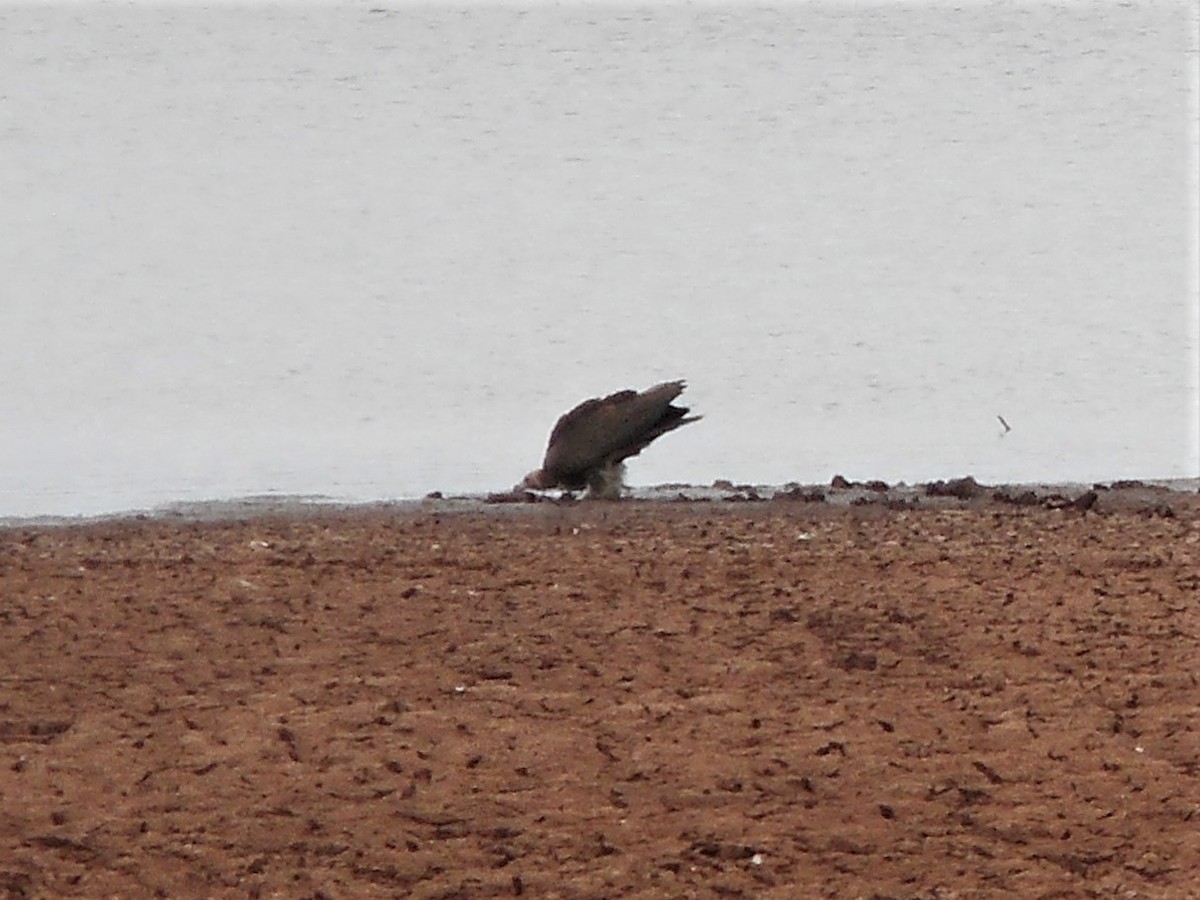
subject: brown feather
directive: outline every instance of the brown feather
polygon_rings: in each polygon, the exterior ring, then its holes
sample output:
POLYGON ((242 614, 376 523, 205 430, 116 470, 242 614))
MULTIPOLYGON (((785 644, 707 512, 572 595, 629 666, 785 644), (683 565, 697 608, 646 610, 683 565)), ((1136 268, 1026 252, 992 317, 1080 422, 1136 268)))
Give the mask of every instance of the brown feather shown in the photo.
POLYGON ((586 400, 559 418, 551 433, 542 469, 527 477, 526 484, 532 487, 561 487, 576 489, 600 482, 599 473, 620 464, 622 460, 638 454, 659 436, 701 418, 687 415, 689 409, 672 405, 672 401, 681 394, 685 386, 683 380, 658 385, 642 392, 623 390, 605 397, 586 400))

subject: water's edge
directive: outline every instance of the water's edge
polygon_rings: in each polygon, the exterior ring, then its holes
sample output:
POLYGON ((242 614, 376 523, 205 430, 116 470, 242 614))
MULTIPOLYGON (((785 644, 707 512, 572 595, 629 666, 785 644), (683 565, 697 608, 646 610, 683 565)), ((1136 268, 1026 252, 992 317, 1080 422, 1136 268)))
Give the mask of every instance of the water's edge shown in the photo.
MULTIPOLYGON (((893 510, 966 507, 990 504, 1019 507, 1088 510, 1171 510, 1173 501, 1200 493, 1200 478, 1156 480, 1120 480, 1092 483, 1058 483, 982 484, 970 476, 915 484, 887 484, 879 480, 852 481, 839 477, 827 484, 752 485, 718 481, 709 486, 670 484, 631 488, 626 499, 617 502, 721 504, 781 502, 847 507, 875 506, 893 510)), ((307 518, 323 516, 389 513, 402 516, 423 512, 449 513, 527 509, 544 505, 570 505, 583 502, 568 494, 528 492, 448 495, 436 490, 423 498, 404 498, 359 502, 321 495, 262 495, 167 504, 148 509, 122 511, 84 516, 0 517, 0 529, 37 528, 61 528, 128 521, 167 521, 185 523, 218 523, 282 517, 307 518)))

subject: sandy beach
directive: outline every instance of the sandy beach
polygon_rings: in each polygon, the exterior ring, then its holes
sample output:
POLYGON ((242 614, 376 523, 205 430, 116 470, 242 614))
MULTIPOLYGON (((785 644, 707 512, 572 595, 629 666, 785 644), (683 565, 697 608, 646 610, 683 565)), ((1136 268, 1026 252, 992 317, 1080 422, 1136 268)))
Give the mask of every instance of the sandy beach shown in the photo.
POLYGON ((760 500, 736 489, 723 501, 419 505, 216 517, 163 516, 0 529, 0 897, 878 897, 1186 897, 1200 892, 1200 496, 1133 485, 1062 494, 957 490, 953 484, 900 499, 862 484, 760 500))

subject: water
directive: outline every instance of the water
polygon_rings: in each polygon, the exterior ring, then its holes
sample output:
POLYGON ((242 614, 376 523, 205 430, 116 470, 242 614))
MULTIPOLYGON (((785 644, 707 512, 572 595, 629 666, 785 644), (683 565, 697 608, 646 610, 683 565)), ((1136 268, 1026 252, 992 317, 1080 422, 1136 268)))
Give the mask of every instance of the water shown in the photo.
POLYGON ((972 473, 983 482, 1195 477, 1198 470, 1194 15, 1189 4, 900 4, 447 6, 382 3, 229 6, 80 4, 0 6, 0 372, 0 516, 92 513, 253 494, 316 494, 364 500, 505 489, 538 464, 553 419, 584 397, 683 376, 703 422, 667 437, 631 464, 631 482, 824 481, 833 475, 911 481, 972 473))

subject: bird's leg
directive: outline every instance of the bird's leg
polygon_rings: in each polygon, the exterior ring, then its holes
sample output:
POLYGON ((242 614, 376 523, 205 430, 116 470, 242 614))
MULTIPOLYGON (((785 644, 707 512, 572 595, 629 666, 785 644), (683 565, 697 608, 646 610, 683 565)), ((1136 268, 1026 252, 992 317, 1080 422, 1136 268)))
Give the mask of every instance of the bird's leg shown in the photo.
POLYGON ((587 498, 594 499, 615 500, 620 499, 624 486, 625 467, 621 462, 605 464, 589 473, 587 498))

